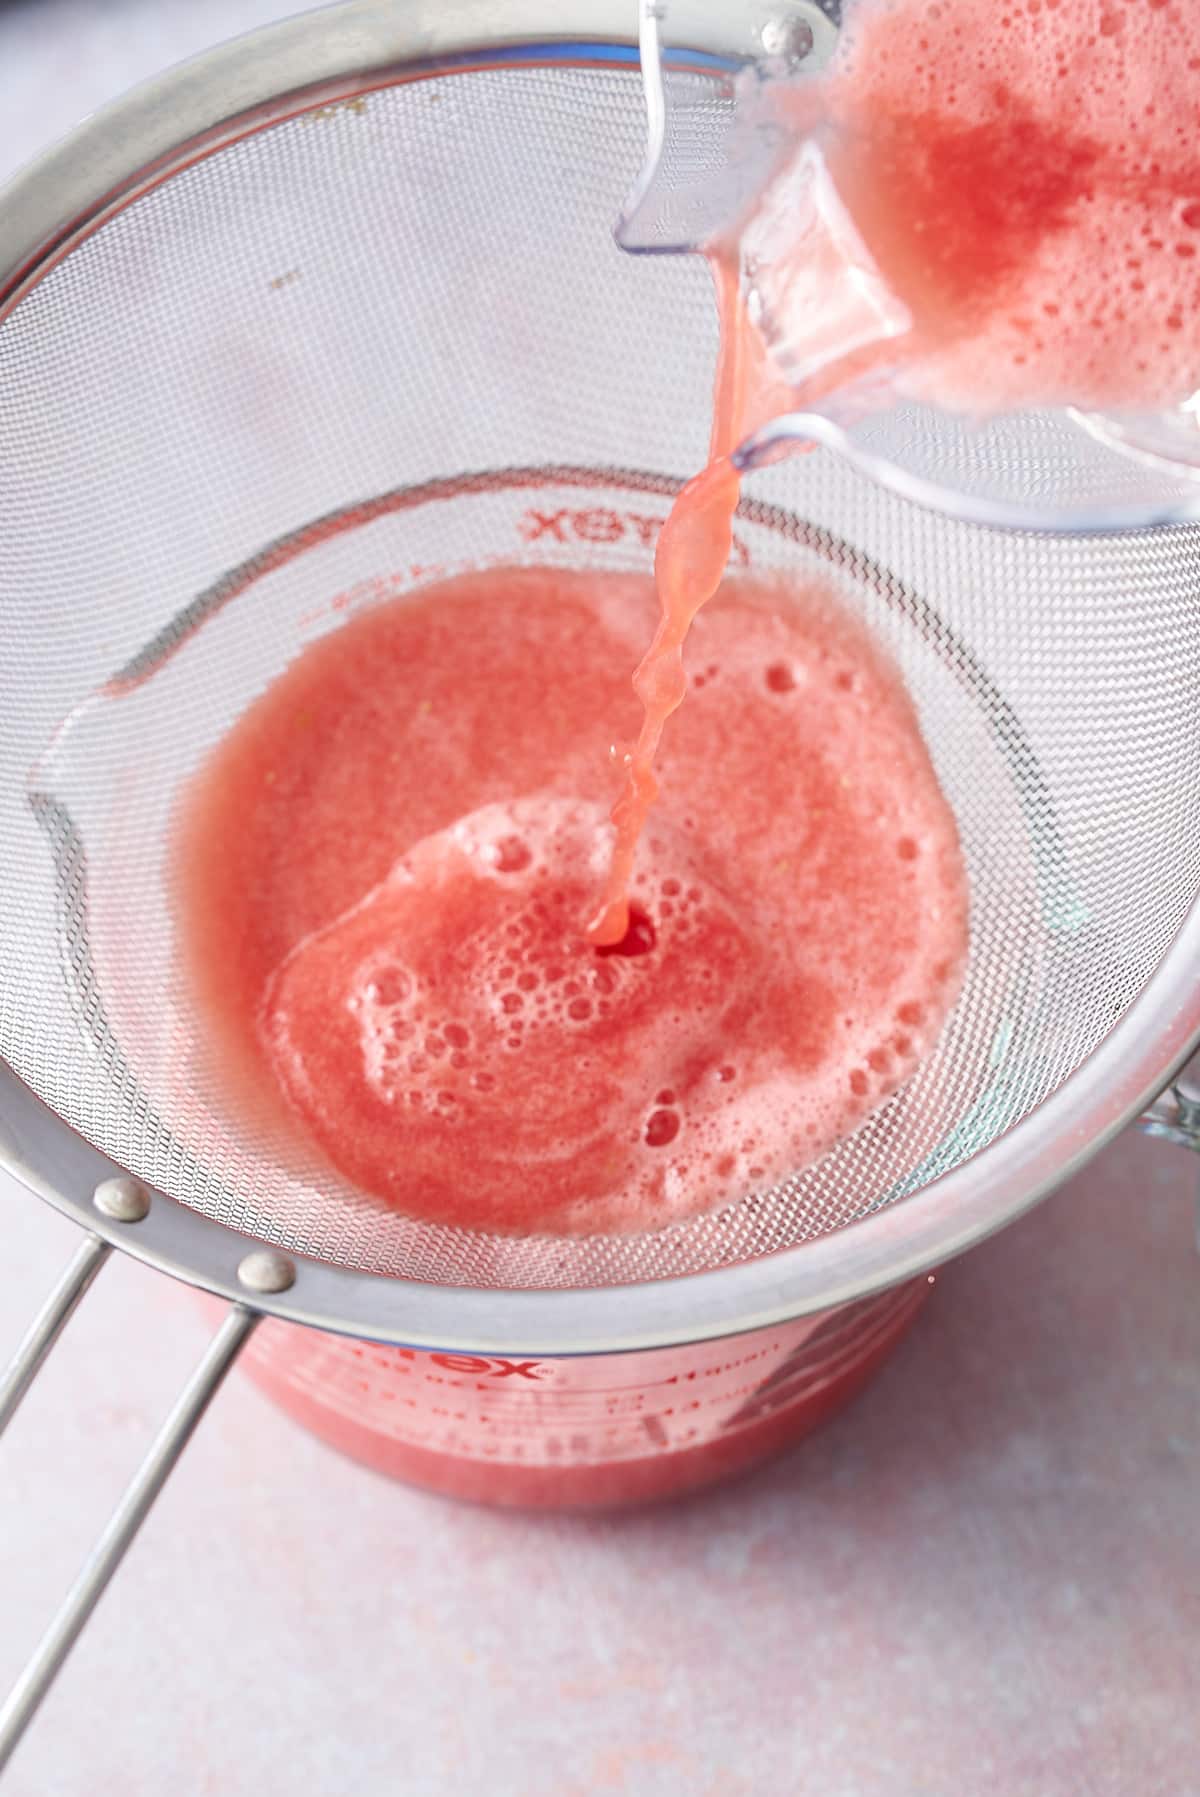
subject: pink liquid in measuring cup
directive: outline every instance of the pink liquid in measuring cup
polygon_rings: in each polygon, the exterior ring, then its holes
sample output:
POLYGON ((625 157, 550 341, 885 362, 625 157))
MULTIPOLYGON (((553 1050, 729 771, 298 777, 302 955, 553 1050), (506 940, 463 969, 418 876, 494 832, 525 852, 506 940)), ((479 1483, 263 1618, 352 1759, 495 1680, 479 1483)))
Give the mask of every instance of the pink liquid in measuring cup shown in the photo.
POLYGON ((242 1108, 274 1102, 345 1177, 407 1215, 447 1225, 504 1232, 646 1230, 716 1206, 813 1161, 910 1075, 933 1044, 959 987, 966 942, 967 894, 955 828, 898 674, 828 590, 732 580, 697 620, 688 647, 688 694, 659 750, 660 797, 642 836, 623 939, 598 946, 583 929, 610 858, 605 747, 614 719, 630 721, 629 654, 655 610, 646 579, 510 569, 468 575, 365 613, 310 647, 236 725, 199 778, 183 826, 180 910, 185 948, 208 1015, 230 1048, 242 1108))
POLYGON ((653 1351, 563 1359, 428 1352, 362 1342, 266 1320, 252 1338, 243 1362, 268 1395, 305 1427, 373 1469, 448 1496, 487 1504, 535 1509, 604 1509, 673 1498, 742 1473, 800 1441, 854 1400, 910 1327, 930 1286, 922 1279, 869 1299, 722 1340, 653 1351))
MULTIPOLYGON (((825 588, 732 579, 696 620, 683 657, 689 691, 659 749, 660 799, 643 833, 626 936, 607 954, 583 930, 608 865, 609 732, 637 728, 627 669, 658 608, 649 580, 515 568, 471 575, 367 611, 309 649, 242 718, 198 777, 180 826, 180 932, 201 1005, 223 1048, 228 1104, 320 1151, 349 1179, 410 1215, 480 1230, 642 1230, 718 1203, 816 1156, 901 1082, 927 1051, 957 990, 965 947, 966 893, 955 829, 897 673, 825 588)), ((249 1349, 248 1367, 278 1403, 334 1444, 384 1471, 463 1498, 536 1507, 605 1506, 671 1496, 748 1467, 802 1436, 851 1399, 906 1329, 927 1286, 923 1283, 716 1345, 567 1360, 431 1352, 366 1344, 267 1322, 249 1349)))

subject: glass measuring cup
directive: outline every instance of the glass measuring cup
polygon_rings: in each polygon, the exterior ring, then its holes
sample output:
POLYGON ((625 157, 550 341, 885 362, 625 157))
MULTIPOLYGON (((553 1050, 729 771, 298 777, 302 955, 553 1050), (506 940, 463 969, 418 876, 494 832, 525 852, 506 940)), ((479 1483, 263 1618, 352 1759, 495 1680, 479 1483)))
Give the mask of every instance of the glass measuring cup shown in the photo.
POLYGON ((429 1353, 265 1321, 245 1352, 243 1364, 263 1391, 303 1426, 373 1469, 448 1496, 500 1506, 539 1509, 605 1509, 676 1497, 744 1472, 801 1440, 855 1399, 906 1333, 932 1286, 927 1276, 853 1304, 721 1340, 629 1354, 558 1358, 429 1353))

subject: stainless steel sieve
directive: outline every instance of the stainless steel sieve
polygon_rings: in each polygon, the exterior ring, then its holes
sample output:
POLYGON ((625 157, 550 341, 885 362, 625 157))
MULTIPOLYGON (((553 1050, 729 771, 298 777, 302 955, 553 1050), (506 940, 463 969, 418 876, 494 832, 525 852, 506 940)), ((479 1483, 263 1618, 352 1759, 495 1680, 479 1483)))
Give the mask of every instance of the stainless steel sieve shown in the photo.
MULTIPOLYGON (((641 159, 644 126, 634 21, 595 0, 395 5, 358 0, 268 29, 186 65, 92 120, 0 196, 0 832, 0 1145, 6 1166, 85 1229, 82 1247, 0 1388, 3 1422, 113 1245, 228 1301, 227 1318, 0 1721, 0 1760, 10 1751, 223 1374, 261 1314, 439 1353, 608 1357, 739 1334, 880 1293, 962 1251, 1033 1204, 1153 1100, 1200 1037, 1200 604, 1200 526, 1042 533, 987 529, 922 511, 826 448, 751 473, 736 528, 747 561, 832 577, 902 667, 961 832, 973 889, 972 947, 966 987, 938 1051, 904 1090, 816 1166, 706 1218, 642 1236, 512 1240, 404 1221, 327 1175, 280 1168, 208 1098, 212 1049, 191 1013, 172 947, 169 824, 178 790, 233 718, 341 609, 487 557, 643 569, 670 496, 703 459, 715 338, 707 275, 694 259, 625 257, 610 230, 641 159)), ((774 18, 768 8, 674 7, 671 64, 714 109, 774 18)), ((1034 499, 1074 477, 1053 428, 1033 422, 981 441, 921 439, 929 459, 966 456, 1034 499)), ((1157 1102, 1151 1124, 1192 1142, 1195 1094, 1179 1086, 1157 1102)))

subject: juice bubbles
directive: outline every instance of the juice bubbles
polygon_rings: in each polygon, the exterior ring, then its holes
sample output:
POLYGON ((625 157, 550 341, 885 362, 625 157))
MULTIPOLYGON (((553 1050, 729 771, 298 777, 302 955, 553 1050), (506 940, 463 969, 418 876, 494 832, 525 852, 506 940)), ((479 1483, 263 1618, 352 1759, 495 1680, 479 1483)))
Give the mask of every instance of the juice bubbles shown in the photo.
POLYGON ((689 693, 660 745, 661 794, 636 857, 625 936, 599 947, 583 931, 609 857, 607 745, 614 722, 632 733, 631 646, 648 634, 656 599, 647 579, 512 569, 474 573, 365 613, 309 648, 241 719, 200 777, 183 829, 180 908, 188 954, 243 1107, 275 1101, 344 1176, 410 1215, 469 1228, 506 1231, 644 1230, 710 1208, 811 1161, 907 1077, 933 1043, 959 986, 966 941, 966 890, 955 828, 899 676, 827 589, 732 580, 695 621, 684 666, 689 693))
MULTIPOLYGON (((946 408, 977 414, 1035 406, 1146 410, 1179 406, 1200 384, 1200 9, 1184 0, 860 0, 851 8, 829 71, 782 102, 818 147, 836 195, 832 211, 856 239, 867 280, 887 291, 895 315, 879 323, 873 346, 818 344, 828 365, 819 379, 823 388, 873 369, 889 371, 901 391, 946 408)), ((778 268, 762 272, 765 305, 788 356, 803 369, 806 340, 829 326, 788 296, 789 269, 781 252, 778 268)), ((794 172, 782 179, 746 233, 752 255, 805 233, 794 172)))
MULTIPOLYGON (((507 568, 469 575, 363 613, 309 649, 244 715, 199 776, 182 822, 179 903, 182 938, 228 1081, 228 1102, 257 1117, 283 1105, 288 1129, 351 1180, 412 1215, 468 1228, 527 1232, 650 1228, 710 1206, 813 1158, 905 1078, 931 1046, 958 988, 965 949, 966 892, 955 828, 897 673, 823 585, 730 579, 696 619, 681 658, 688 692, 660 746, 660 793, 636 858, 625 937, 605 954, 582 929, 608 863, 609 733, 637 727, 628 669, 658 607, 649 579, 507 568)), ((802 1438, 854 1398, 907 1329, 929 1287, 924 1282, 720 1342, 567 1360, 367 1344, 267 1321, 246 1351, 251 1375, 302 1424, 378 1470, 459 1498, 530 1507, 604 1507, 675 1496, 746 1469, 802 1438)))

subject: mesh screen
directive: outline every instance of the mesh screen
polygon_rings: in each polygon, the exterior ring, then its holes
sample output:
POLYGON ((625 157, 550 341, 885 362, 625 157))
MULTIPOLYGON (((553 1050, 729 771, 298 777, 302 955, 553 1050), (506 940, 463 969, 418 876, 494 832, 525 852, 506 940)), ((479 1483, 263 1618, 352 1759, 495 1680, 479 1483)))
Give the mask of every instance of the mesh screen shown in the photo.
MULTIPOLYGON (((968 984, 935 1057, 861 1129, 806 1173, 703 1219, 653 1234, 562 1241, 496 1238, 408 1223, 312 1167, 293 1174, 272 1163, 211 1095, 213 1067, 176 966, 168 892, 170 819, 179 788, 223 730, 304 644, 361 605, 487 558, 644 569, 674 486, 703 460, 715 336, 706 270, 694 260, 623 257, 609 230, 641 155, 642 112, 636 73, 563 68, 483 70, 399 85, 248 137, 163 182, 74 249, 0 325, 0 834, 0 1049, 56 1112, 118 1160, 191 1206, 298 1251, 373 1270, 452 1283, 542 1286, 610 1283, 706 1268, 800 1243, 890 1203, 975 1153, 1067 1079, 1140 991, 1195 897, 1200 866, 1199 531, 1192 528, 1096 539, 986 533, 907 508, 820 451, 753 476, 738 524, 739 553, 759 568, 825 569, 903 667, 964 840, 974 899, 968 984), (539 530, 532 514, 562 513, 562 531, 539 530)), ((1058 446, 1034 430, 1011 436, 1009 476, 1025 491, 1061 474, 1058 446)))

